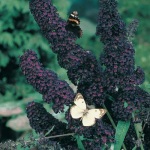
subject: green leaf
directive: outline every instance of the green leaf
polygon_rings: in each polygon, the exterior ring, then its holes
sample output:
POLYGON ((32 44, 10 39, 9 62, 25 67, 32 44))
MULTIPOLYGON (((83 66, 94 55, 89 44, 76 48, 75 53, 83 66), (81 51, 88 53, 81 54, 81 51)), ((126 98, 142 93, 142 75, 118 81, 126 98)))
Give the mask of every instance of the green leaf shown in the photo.
POLYGON ((2 32, 4 33, 1 33, 0 39, 0 43, 6 45, 8 45, 12 47, 13 45, 13 38, 11 34, 7 32, 2 32))
POLYGON ((128 107, 128 103, 126 102, 124 102, 124 108, 127 108, 128 107))
POLYGON ((136 146, 131 150, 136 150, 137 147, 136 146))
POLYGON ((125 137, 130 125, 130 121, 125 122, 123 121, 119 121, 116 128, 115 138, 116 142, 114 145, 114 150, 120 150, 123 143, 125 137))
POLYGON ((84 146, 83 145, 82 140, 84 140, 83 134, 82 136, 80 136, 76 135, 75 137, 77 141, 77 143, 79 150, 85 150, 84 146))
POLYGON ((9 62, 9 57, 0 51, 0 66, 2 67, 6 67, 9 62))

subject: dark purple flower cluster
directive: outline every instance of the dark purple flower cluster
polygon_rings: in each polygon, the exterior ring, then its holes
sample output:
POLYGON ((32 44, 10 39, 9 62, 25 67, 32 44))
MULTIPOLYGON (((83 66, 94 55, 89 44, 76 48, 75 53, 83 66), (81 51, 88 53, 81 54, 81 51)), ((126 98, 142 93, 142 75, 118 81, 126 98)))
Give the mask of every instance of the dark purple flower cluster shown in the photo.
POLYGON ((97 75, 93 81, 93 82, 88 85, 84 85, 84 83, 79 83, 78 87, 78 91, 83 94, 84 99, 85 98, 88 105, 94 105, 92 104, 96 105, 97 109, 98 108, 103 105, 106 98, 106 92, 105 92, 102 84, 102 80, 100 76, 99 79, 97 75))
POLYGON ((67 75, 68 73, 68 77, 76 86, 78 82, 91 82, 97 74, 98 73, 100 73, 100 69, 98 65, 97 61, 95 57, 91 52, 83 50, 84 49, 75 43, 76 37, 72 32, 68 31, 66 31, 65 27, 67 23, 67 22, 61 19, 58 14, 56 9, 52 4, 51 0, 47 1, 48 0, 31 0, 30 3, 30 9, 35 19, 40 27, 42 32, 47 39, 51 45, 53 52, 57 53, 58 62, 60 66, 68 70, 67 75))
POLYGON ((142 100, 142 97, 147 97, 147 92, 143 93, 141 89, 135 86, 142 84, 143 83, 145 79, 145 75, 143 70, 139 67, 135 68, 134 57, 135 50, 134 49, 132 44, 128 39, 126 32, 126 27, 124 23, 121 19, 117 10, 117 2, 114 0, 100 0, 100 8, 97 29, 97 35, 101 36, 101 40, 104 44, 104 50, 102 54, 100 56, 100 61, 101 65, 104 65, 105 67, 103 74, 102 84, 104 89, 106 89, 108 95, 109 95, 115 99, 113 103, 112 104, 112 108, 111 108, 113 112, 115 117, 117 117, 122 120, 126 120, 131 119, 132 115, 131 115, 135 110, 139 109, 139 107, 143 101, 146 101, 147 98, 145 100, 142 100), (125 107, 125 103, 129 104, 125 107))
POLYGON ((134 67, 134 55, 135 51, 132 45, 128 40, 126 34, 126 28, 125 24, 121 19, 117 10, 117 2, 114 0, 100 0, 100 8, 98 21, 97 30, 97 35, 101 36, 101 40, 104 44, 104 51, 100 56, 100 61, 101 65, 105 65, 103 84, 105 88, 106 86, 109 93, 110 91, 111 93, 115 92, 116 87, 117 88, 131 87, 133 84, 138 85, 143 83, 145 78, 143 70, 139 67, 135 70, 134 67))
MULTIPOLYGON (((50 136, 66 134, 66 133, 70 133, 70 130, 66 129, 66 124, 53 117, 51 114, 49 114, 43 106, 42 104, 33 101, 29 103, 26 108, 27 114, 28 120, 29 118, 30 125, 37 133, 41 133, 45 134, 47 132, 51 129, 53 130, 50 132, 50 136)), ((45 144, 45 148, 48 147, 52 146, 53 147, 52 149, 56 146, 57 148, 55 149, 59 149, 60 146, 56 141, 60 143, 61 145, 69 150, 69 147, 75 148, 73 149, 76 150, 77 144, 69 137, 64 139, 55 138, 55 141, 50 141, 50 139, 41 139, 42 144, 40 142, 38 146, 40 150, 42 150, 42 148, 45 144)))
MULTIPOLYGON (((112 109, 114 113, 114 117, 121 120, 130 120, 132 116, 132 113, 135 113, 137 109, 138 110, 141 112, 142 112, 142 110, 148 106, 146 106, 150 100, 150 97, 148 93, 137 86, 132 86, 134 87, 124 89, 124 91, 121 91, 118 95, 116 99, 118 100, 116 102, 115 100, 112 104, 112 109)), ((140 117, 139 118, 140 120, 140 117)))
POLYGON ((115 91, 116 87, 121 88, 130 87, 133 85, 138 85, 143 83, 145 78, 145 75, 143 71, 140 67, 137 67, 135 71, 134 68, 134 50, 132 46, 129 42, 124 39, 118 38, 116 41, 116 39, 108 43, 104 48, 104 52, 101 54, 100 59, 101 64, 106 66, 104 73, 104 77, 103 82, 104 80, 103 86, 106 87, 107 87, 108 91, 112 92, 113 93, 115 91))
POLYGON ((26 108, 27 116, 29 118, 30 126, 38 133, 45 133, 52 128, 54 124, 57 124, 57 127, 53 130, 51 134, 53 135, 54 131, 56 134, 58 127, 59 129, 60 127, 59 132, 61 128, 62 133, 64 132, 66 131, 64 131, 66 126, 65 123, 63 123, 59 121, 51 115, 46 111, 42 104, 38 103, 33 101, 28 104, 26 108))
POLYGON ((48 103, 54 102, 53 108, 56 113, 59 111, 63 111, 64 105, 68 105, 72 102, 74 97, 74 93, 72 89, 70 87, 67 82, 59 80, 56 74, 53 72, 49 70, 44 69, 41 63, 39 63, 39 61, 35 52, 31 50, 28 50, 22 55, 20 59, 20 63, 21 69, 23 73, 26 77, 27 78, 27 82, 33 86, 37 91, 43 95, 43 99, 48 103))
POLYGON ((126 36, 126 32, 125 23, 122 21, 120 16, 119 15, 117 8, 117 1, 113 0, 99 0, 99 9, 100 7, 98 18, 98 22, 96 34, 100 36, 101 36, 101 41, 105 44, 112 40, 113 38, 121 36, 121 37, 125 37, 126 36))

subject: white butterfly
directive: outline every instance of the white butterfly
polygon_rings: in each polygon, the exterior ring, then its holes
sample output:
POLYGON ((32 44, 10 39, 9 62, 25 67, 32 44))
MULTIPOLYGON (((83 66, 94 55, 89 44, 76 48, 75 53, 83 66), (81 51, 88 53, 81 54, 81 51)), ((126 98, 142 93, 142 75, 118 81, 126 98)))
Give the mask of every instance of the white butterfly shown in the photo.
POLYGON ((81 118, 83 126, 91 126, 95 124, 96 120, 96 119, 100 119, 106 112, 106 110, 104 109, 87 109, 87 107, 83 97, 80 93, 78 93, 75 98, 74 101, 74 103, 77 105, 72 106, 70 110, 70 115, 71 113, 72 118, 77 119, 81 118))

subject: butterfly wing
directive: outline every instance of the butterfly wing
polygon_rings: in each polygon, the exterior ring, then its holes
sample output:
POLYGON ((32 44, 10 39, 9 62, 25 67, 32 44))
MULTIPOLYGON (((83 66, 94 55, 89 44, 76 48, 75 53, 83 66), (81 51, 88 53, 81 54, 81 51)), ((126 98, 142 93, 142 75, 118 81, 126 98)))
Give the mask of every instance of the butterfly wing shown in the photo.
POLYGON ((83 97, 80 93, 78 93, 75 98, 74 101, 75 104, 80 108, 84 110, 86 110, 86 104, 83 97))
POLYGON ((95 124, 96 120, 93 114, 92 113, 88 113, 82 117, 82 122, 83 126, 91 126, 95 124))
POLYGON ((106 113, 106 109, 91 109, 88 111, 89 114, 93 114, 94 117, 98 119, 102 118, 105 114, 106 113))
POLYGON ((72 118, 77 119, 82 117, 84 113, 84 110, 75 105, 73 106, 72 106, 70 110, 70 115, 71 113, 72 118))

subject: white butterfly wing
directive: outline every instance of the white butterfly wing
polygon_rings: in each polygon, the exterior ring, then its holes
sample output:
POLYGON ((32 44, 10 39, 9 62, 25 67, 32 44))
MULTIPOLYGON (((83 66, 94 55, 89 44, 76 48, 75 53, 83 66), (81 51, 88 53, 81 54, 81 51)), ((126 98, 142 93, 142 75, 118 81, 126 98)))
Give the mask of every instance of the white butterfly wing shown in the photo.
POLYGON ((75 104, 80 108, 84 110, 86 110, 86 104, 83 97, 80 93, 78 93, 75 98, 74 101, 75 104))
POLYGON ((87 110, 86 108, 86 104, 83 97, 80 93, 78 93, 75 98, 74 101, 74 103, 77 105, 72 106, 70 110, 70 113, 72 117, 73 118, 75 119, 82 118, 83 127, 84 126, 91 126, 95 124, 97 118, 98 119, 99 119, 105 115, 106 111, 105 109, 93 109, 87 110), (86 110, 87 112, 85 115, 86 110))
POLYGON ((83 126, 91 126, 95 124, 96 120, 93 114, 92 113, 88 113, 82 117, 82 122, 83 126))
POLYGON ((98 119, 102 118, 105 114, 106 113, 106 109, 90 109, 88 112, 88 113, 93 115, 94 117, 98 119))
POLYGON ((72 106, 70 110, 70 115, 71 113, 72 118, 77 119, 82 117, 84 113, 84 110, 75 105, 73 106, 72 106))

